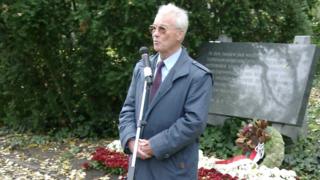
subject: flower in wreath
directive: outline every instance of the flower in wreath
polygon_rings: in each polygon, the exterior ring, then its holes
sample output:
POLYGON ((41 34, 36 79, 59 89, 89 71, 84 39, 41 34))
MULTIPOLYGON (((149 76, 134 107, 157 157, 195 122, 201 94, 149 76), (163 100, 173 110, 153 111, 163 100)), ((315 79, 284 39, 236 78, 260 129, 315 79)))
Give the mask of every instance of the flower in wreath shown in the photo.
POLYGON ((237 133, 236 145, 241 148, 243 154, 249 157, 249 158, 253 158, 255 162, 259 162, 260 165, 264 165, 271 168, 275 167, 279 167, 281 165, 284 158, 284 142, 282 136, 274 127, 268 126, 268 122, 265 120, 254 120, 253 122, 246 125, 237 133))
POLYGON ((237 134, 237 137, 236 142, 237 146, 241 148, 244 154, 249 154, 255 149, 258 144, 263 144, 271 138, 266 129, 268 125, 267 121, 265 120, 258 120, 246 125, 241 129, 239 131, 237 134))

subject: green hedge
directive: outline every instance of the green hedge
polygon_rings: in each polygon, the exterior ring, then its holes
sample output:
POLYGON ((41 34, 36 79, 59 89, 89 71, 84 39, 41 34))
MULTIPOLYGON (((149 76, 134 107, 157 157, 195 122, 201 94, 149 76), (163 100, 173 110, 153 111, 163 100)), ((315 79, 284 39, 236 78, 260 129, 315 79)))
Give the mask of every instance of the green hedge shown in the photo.
MULTIPOLYGON (((112 136, 117 134, 117 118, 128 87, 133 66, 139 57, 138 50, 140 46, 147 45, 151 47, 150 35, 147 29, 152 22, 158 6, 167 1, 121 0, 77 0, 30 0, 26 1, 18 0, 2 0, 0 6, 0 123, 22 130, 30 130, 38 132, 52 132, 64 130, 70 131, 75 135, 82 137, 102 135, 112 136)), ((225 34, 232 37, 234 41, 291 42, 296 34, 311 34, 311 24, 308 16, 309 6, 316 3, 312 1, 290 0, 273 1, 247 0, 240 1, 234 0, 221 0, 213 1, 209 0, 187 1, 173 1, 190 12, 190 28, 184 44, 195 58, 201 42, 217 39, 220 34, 225 34)))

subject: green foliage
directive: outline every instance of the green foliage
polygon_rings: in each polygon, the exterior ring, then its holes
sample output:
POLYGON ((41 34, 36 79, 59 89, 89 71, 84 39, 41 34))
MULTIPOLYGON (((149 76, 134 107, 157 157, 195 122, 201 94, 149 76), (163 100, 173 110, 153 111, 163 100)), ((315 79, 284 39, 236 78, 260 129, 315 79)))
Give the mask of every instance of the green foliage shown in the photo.
MULTIPOLYGON (((72 135, 82 137, 102 135, 113 136, 117 135, 117 117, 126 93, 133 67, 139 56, 137 52, 141 45, 151 45, 151 38, 147 28, 152 22, 158 6, 169 1, 113 0, 104 1, 36 0, 21 1, 17 0, 2 0, 0 6, 0 123, 22 130, 30 130, 40 132, 63 132, 59 134, 64 136, 66 131, 71 131, 72 135)), ((209 0, 189 1, 174 0, 174 3, 188 10, 190 17, 190 27, 184 44, 194 58, 201 43, 207 41, 216 39, 221 34, 229 35, 236 41, 291 42, 295 34, 309 34, 310 23, 306 14, 306 1, 294 0, 269 1, 247 0, 240 2, 232 0, 223 0, 213 1, 209 0)))
POLYGON ((227 119, 223 125, 219 126, 208 126, 200 139, 200 149, 202 149, 206 155, 212 156, 212 155, 218 158, 225 159, 233 156, 236 154, 241 154, 241 149, 236 146, 235 143, 239 129, 244 125, 246 121, 242 119, 234 118, 230 118, 232 119, 227 119))
MULTIPOLYGON (((115 50, 106 38, 116 36, 107 34, 102 21, 96 20, 102 17, 91 15, 99 12, 91 10, 86 6, 79 6, 77 11, 72 10, 71 4, 65 1, 29 1, 24 3, 15 3, 8 6, 8 10, 2 16, 6 26, 3 30, 8 35, 4 37, 3 46, 7 48, 0 53, 6 57, 1 60, 1 102, 3 109, 1 113, 3 122, 16 128, 16 126, 44 132, 54 127, 67 128, 73 131, 76 136, 85 137, 100 134, 115 135, 117 113, 120 107, 121 102, 119 98, 125 91, 128 82, 122 81, 123 77, 129 77, 130 72, 126 71, 130 66, 115 50), (83 25, 88 17, 91 22, 87 26, 83 25)), ((106 15, 101 12, 103 16, 109 16, 105 10, 106 15)), ((109 27, 116 28, 114 25, 109 27)))
POLYGON ((320 166, 319 158, 320 156, 320 144, 317 139, 308 137, 310 138, 301 138, 297 143, 290 145, 286 146, 285 157, 282 167, 288 169, 292 169, 297 172, 298 176, 302 179, 318 179, 319 176, 320 178, 320 170, 319 172, 320 166))
POLYGON ((89 163, 90 169, 93 169, 100 170, 112 176, 114 176, 113 180, 114 179, 118 179, 117 175, 122 175, 126 173, 122 168, 113 168, 105 167, 107 166, 101 163, 102 162, 94 161, 90 161, 89 163))
POLYGON ((23 149, 34 146, 43 145, 45 145, 52 141, 52 138, 48 136, 42 135, 37 135, 25 133, 26 134, 20 134, 16 132, 11 130, 7 130, 2 128, 0 128, 0 134, 4 136, 6 136, 6 141, 1 145, 5 148, 9 148, 10 150, 14 150, 23 149))
POLYGON ((265 156, 262 162, 261 161, 261 165, 264 165, 270 168, 279 167, 280 167, 283 161, 284 157, 284 151, 285 145, 281 134, 274 128, 269 126, 267 129, 268 134, 271 136, 271 139, 267 141, 264 145, 265 151, 265 156))
POLYGON ((320 1, 318 0, 314 0, 314 2, 313 2, 309 12, 310 16, 309 14, 312 23, 313 33, 313 43, 320 45, 320 1))
MULTIPOLYGON (((314 44, 318 45, 319 49, 320 47, 320 0, 314 0, 314 1, 311 7, 312 7, 309 13, 311 18, 310 17, 312 24, 313 34, 312 39, 314 44)), ((320 76, 320 59, 318 59, 316 71, 316 76, 320 76)), ((318 79, 320 79, 319 77, 318 79)))
POLYGON ((316 82, 318 82, 318 84, 315 84, 310 97, 307 111, 308 117, 308 126, 307 137, 301 137, 298 141, 294 143, 286 142, 285 157, 282 167, 288 169, 292 169, 296 171, 300 179, 318 179, 320 176, 320 140, 319 142, 320 136, 320 101, 319 97, 320 93, 320 87, 319 85, 320 76, 317 76, 316 82))

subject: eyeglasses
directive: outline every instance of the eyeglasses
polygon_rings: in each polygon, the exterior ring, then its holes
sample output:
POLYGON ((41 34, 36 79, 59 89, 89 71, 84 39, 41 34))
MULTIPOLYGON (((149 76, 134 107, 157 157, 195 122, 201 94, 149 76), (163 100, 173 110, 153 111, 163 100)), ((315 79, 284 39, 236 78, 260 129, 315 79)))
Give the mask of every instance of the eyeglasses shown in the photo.
POLYGON ((153 34, 158 28, 158 32, 161 34, 165 34, 167 32, 168 28, 166 26, 160 25, 158 26, 154 25, 150 25, 149 28, 150 33, 153 34))

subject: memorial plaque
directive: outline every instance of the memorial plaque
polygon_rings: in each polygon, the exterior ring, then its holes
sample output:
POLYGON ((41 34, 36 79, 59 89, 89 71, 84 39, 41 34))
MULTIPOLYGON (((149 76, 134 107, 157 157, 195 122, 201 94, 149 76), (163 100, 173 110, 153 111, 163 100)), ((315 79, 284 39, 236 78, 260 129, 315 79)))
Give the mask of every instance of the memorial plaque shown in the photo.
POLYGON ((302 125, 310 92, 317 59, 319 58, 319 49, 314 45, 288 44, 264 43, 208 43, 202 46, 198 60, 212 71, 214 78, 214 86, 212 104, 208 114, 264 119, 275 122, 298 126, 302 125))

